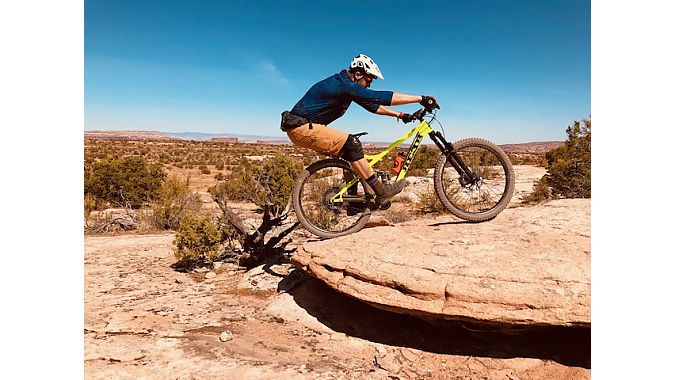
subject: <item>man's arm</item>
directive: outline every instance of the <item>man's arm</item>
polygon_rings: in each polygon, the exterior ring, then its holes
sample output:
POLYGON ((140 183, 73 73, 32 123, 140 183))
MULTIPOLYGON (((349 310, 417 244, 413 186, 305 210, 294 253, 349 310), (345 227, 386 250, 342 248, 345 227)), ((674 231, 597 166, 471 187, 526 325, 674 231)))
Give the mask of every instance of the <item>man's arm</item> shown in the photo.
POLYGON ((385 106, 359 100, 355 101, 355 102, 370 112, 380 115, 390 116, 399 118, 402 113, 385 106))
MULTIPOLYGON (((389 116, 400 118, 405 114, 394 110, 386 106, 361 100, 355 100, 356 102, 369 111, 380 115, 389 116)), ((414 103, 419 103, 422 101, 423 97, 419 95, 410 95, 396 92, 392 92, 392 96, 390 105, 398 105, 414 103)))
POLYGON ((391 105, 398 105, 414 103, 418 103, 422 101, 422 96, 416 95, 411 95, 400 93, 394 92, 391 101, 391 105))
POLYGON ((396 117, 398 117, 402 113, 382 105, 381 104, 375 112, 376 114, 381 115, 396 117))

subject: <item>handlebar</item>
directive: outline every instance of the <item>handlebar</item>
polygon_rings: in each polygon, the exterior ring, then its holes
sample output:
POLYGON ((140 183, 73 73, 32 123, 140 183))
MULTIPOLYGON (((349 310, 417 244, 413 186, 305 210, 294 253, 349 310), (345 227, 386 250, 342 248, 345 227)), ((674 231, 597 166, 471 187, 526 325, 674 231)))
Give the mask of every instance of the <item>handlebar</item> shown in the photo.
POLYGON ((427 115, 430 111, 429 111, 425 108, 423 108, 417 111, 412 114, 413 118, 419 120, 419 121, 423 121, 423 117, 427 115))
POLYGON ((433 113, 435 109, 440 109, 440 107, 433 96, 424 96, 423 94, 420 104, 423 105, 423 108, 409 115, 412 119, 406 119, 409 120, 404 122, 407 123, 413 120, 418 120, 422 122, 424 117, 428 114, 433 113))
POLYGON ((412 114, 413 118, 423 122, 423 117, 429 113, 433 112, 435 108, 439 109, 440 108, 436 101, 433 97, 423 97, 423 102, 421 102, 424 108, 417 111, 412 114))

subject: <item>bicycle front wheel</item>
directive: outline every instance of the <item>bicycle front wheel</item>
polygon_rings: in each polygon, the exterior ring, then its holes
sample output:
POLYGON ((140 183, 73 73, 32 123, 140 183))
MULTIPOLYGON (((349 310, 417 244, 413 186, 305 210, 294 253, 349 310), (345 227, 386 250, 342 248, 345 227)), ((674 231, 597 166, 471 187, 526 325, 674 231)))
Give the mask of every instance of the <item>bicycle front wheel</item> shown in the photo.
POLYGON ((354 177, 359 178, 346 161, 335 159, 327 159, 312 164, 300 174, 292 193, 293 205, 298 219, 304 227, 312 233, 323 238, 332 238, 347 235, 361 230, 369 220, 371 211, 368 207, 369 194, 365 191, 367 184, 360 178, 343 197, 343 201, 337 201, 332 198, 354 177))
POLYGON ((478 177, 478 181, 468 181, 460 176, 458 172, 451 164, 445 155, 441 154, 434 173, 434 186, 436 195, 444 206, 452 213, 460 218, 470 221, 477 222, 489 220, 494 218, 508 206, 514 191, 514 174, 511 162, 505 153, 496 145, 484 139, 468 138, 459 141, 453 144, 460 158, 467 166, 478 177))

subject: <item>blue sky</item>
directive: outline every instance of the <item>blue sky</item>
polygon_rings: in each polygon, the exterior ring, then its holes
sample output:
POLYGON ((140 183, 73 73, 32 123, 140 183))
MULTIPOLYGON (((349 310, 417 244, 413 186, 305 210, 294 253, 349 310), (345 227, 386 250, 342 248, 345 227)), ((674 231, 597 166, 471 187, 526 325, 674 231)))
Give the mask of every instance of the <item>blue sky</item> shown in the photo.
MULTIPOLYGON (((501 144, 566 139, 565 128, 574 121, 591 115, 591 24, 590 1, 369 1, 364 6, 338 1, 85 1, 85 130, 154 130, 172 132, 187 131, 285 136, 279 129, 279 113, 293 107, 311 85, 345 68, 357 53, 368 54, 378 63, 386 80, 373 82, 372 89, 436 96, 441 106, 438 116, 450 141, 465 137, 483 137, 501 144)), ((350 132, 369 131, 368 141, 394 140, 410 128, 392 118, 371 114, 353 103, 345 116, 335 121, 331 126, 350 132)), ((408 113, 418 109, 417 104, 392 107, 408 113)))

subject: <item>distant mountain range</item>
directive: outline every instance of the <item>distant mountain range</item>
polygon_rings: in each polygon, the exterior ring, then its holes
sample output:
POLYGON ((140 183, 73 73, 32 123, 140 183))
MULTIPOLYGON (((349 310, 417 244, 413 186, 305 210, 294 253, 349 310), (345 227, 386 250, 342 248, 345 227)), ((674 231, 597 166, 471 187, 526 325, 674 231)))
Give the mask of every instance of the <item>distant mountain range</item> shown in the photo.
POLYGON ((262 140, 271 140, 288 141, 284 138, 267 136, 226 133, 183 132, 170 132, 148 131, 107 131, 93 130, 84 132, 85 139, 134 140, 138 140, 161 139, 161 140, 172 139, 208 141, 214 138, 237 138, 239 142, 256 142, 262 140))
MULTIPOLYGON (((252 135, 225 133, 183 132, 136 131, 105 131, 93 130, 84 132, 84 139, 113 140, 187 140, 205 141, 229 139, 237 139, 236 141, 240 143, 256 143, 287 144, 291 142, 285 137, 279 137, 256 135, 252 135)), ((547 141, 543 142, 533 142, 514 144, 504 144, 499 146, 508 153, 529 153, 540 154, 563 145, 565 141, 547 141)), ((365 140, 363 144, 372 146, 383 147, 389 146, 391 142, 374 142, 365 140)), ((405 143, 401 146, 407 146, 405 143)))

